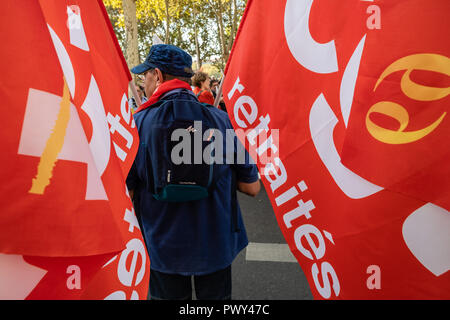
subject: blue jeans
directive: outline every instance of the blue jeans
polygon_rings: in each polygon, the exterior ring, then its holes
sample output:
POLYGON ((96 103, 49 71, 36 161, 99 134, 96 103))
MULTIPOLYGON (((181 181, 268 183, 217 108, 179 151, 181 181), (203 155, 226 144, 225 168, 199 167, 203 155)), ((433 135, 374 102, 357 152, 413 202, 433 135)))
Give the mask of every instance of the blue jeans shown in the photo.
POLYGON ((191 277, 193 277, 196 298, 199 300, 231 300, 231 264, 229 267, 210 274, 198 276, 186 276, 174 274, 167 274, 150 269, 150 299, 155 300, 192 300, 192 292, 191 277))

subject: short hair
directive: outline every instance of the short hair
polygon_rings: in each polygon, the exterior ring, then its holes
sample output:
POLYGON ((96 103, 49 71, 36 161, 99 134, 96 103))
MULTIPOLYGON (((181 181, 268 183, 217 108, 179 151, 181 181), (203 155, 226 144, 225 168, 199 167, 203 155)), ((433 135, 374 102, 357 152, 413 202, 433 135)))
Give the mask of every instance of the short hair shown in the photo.
MULTIPOLYGON (((183 81, 189 84, 189 85, 193 84, 191 82, 191 78, 187 77, 177 76, 168 74, 161 71, 163 78, 163 82, 171 80, 176 79, 183 81)), ((153 73, 155 72, 155 70, 154 68, 147 70, 153 73)))
POLYGON ((196 87, 201 87, 202 82, 207 81, 205 80, 209 77, 207 73, 199 71, 197 72, 196 72, 192 78, 192 84, 196 87))

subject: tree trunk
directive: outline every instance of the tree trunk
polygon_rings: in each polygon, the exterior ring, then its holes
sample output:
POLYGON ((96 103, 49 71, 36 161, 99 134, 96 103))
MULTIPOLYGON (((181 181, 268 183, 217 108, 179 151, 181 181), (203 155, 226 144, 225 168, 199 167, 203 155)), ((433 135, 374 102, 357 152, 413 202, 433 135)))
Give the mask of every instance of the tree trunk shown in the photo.
POLYGON ((229 13, 232 14, 232 18, 231 33, 230 38, 228 44, 228 53, 231 51, 234 40, 237 30, 237 22, 238 18, 237 17, 238 9, 237 4, 237 0, 233 0, 234 11, 229 13))
MULTIPOLYGON (((127 63, 129 66, 131 68, 139 64, 138 38, 138 34, 136 12, 136 5, 135 0, 122 0, 122 4, 123 8, 125 21, 126 39, 126 52, 125 54, 127 63)), ((134 74, 132 79, 136 80, 134 74)))
POLYGON ((170 15, 169 8, 170 4, 169 0, 165 0, 165 4, 166 22, 166 29, 165 42, 166 44, 170 44, 170 15))
POLYGON ((194 29, 195 43, 197 59, 197 69, 200 69, 202 66, 202 61, 200 52, 200 48, 198 39, 198 35, 197 16, 197 9, 195 3, 194 3, 193 7, 194 29))
POLYGON ((223 21, 223 10, 222 1, 218 0, 218 6, 217 10, 216 19, 218 23, 219 32, 221 48, 222 52, 222 59, 223 65, 225 65, 228 58, 228 53, 226 47, 226 42, 224 30, 223 21))

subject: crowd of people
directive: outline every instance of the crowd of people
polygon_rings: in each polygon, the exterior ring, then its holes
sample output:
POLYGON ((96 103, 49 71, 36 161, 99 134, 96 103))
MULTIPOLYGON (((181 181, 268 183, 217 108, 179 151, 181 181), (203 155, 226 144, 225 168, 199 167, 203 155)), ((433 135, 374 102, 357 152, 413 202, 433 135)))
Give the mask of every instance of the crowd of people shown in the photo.
MULTIPOLYGON (((224 137, 233 128, 227 113, 213 106, 217 92, 219 82, 211 79, 205 72, 192 72, 192 57, 182 49, 172 45, 160 44, 151 47, 145 62, 131 69, 132 73, 143 76, 143 84, 138 91, 143 102, 133 115, 139 132, 140 145, 133 165, 127 178, 127 184, 147 247, 151 263, 150 270, 150 298, 158 300, 192 300, 193 282, 196 298, 208 300, 231 300, 231 265, 238 253, 247 246, 248 240, 237 198, 237 191, 255 197, 260 189, 258 171, 245 150, 245 162, 199 163, 194 164, 189 161, 198 156, 196 147, 178 150, 176 135, 185 139, 201 134, 203 138, 201 153, 205 153, 210 143, 216 143, 214 132, 219 131, 224 137), (183 163, 175 163, 171 157, 176 150, 182 154, 183 163)), ((237 159, 239 150, 236 143, 231 155, 227 154, 227 159, 237 159)), ((222 100, 222 108, 226 110, 222 100)))

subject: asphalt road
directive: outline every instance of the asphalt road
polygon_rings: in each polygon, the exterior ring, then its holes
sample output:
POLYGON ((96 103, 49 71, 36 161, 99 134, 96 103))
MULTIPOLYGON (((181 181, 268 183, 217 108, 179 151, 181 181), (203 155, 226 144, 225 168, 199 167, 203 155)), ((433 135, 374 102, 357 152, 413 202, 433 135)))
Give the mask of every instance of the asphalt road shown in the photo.
POLYGON ((312 295, 309 286, 302 270, 297 262, 281 262, 288 258, 294 261, 292 253, 286 249, 281 257, 276 253, 283 250, 270 251, 264 248, 276 246, 276 248, 286 246, 286 242, 279 227, 271 205, 263 186, 260 193, 255 199, 239 193, 238 197, 250 245, 239 254, 232 266, 233 285, 232 300, 312 300, 312 295), (250 250, 259 248, 258 259, 263 261, 256 261, 250 257, 250 250), (270 244, 281 244, 279 246, 270 244))

